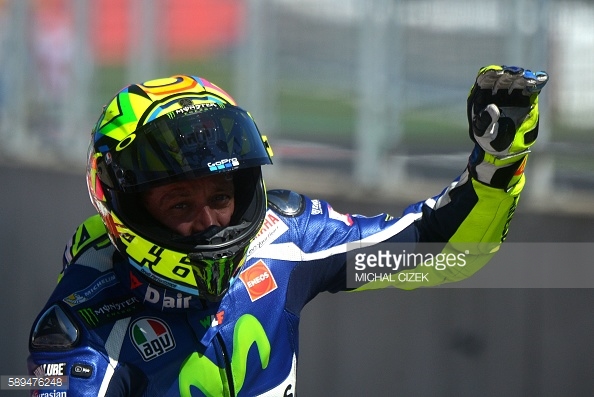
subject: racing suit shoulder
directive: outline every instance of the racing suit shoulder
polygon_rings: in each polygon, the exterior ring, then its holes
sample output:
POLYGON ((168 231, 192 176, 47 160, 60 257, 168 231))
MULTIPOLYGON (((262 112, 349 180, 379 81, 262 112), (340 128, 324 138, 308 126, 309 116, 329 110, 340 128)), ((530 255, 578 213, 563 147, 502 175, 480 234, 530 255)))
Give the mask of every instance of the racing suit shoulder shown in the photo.
POLYGON ((100 218, 92 216, 79 226, 65 248, 62 271, 59 276, 57 284, 45 306, 36 319, 31 330, 30 347, 32 351, 59 351, 72 348, 77 345, 84 330, 84 323, 81 322, 76 309, 80 309, 79 305, 109 297, 111 294, 120 295, 119 282, 113 270, 113 255, 116 248, 110 243, 100 218))
MULTIPOLYGON (((68 396, 91 395, 98 392, 87 387, 77 390, 77 382, 94 383, 89 380, 109 367, 109 359, 104 347, 106 341, 96 333, 90 333, 89 326, 83 319, 90 309, 113 298, 123 296, 113 269, 112 260, 115 248, 111 243, 100 217, 96 215, 89 218, 79 225, 65 247, 63 258, 63 268, 58 278, 58 282, 47 302, 33 323, 30 333, 28 367, 29 373, 41 376, 52 374, 56 375, 71 376, 68 396)), ((117 369, 118 376, 122 373, 123 369, 117 369)))
POLYGON ((293 191, 284 189, 274 189, 267 192, 269 208, 271 207, 279 213, 285 216, 292 217, 298 216, 305 210, 305 197, 302 195, 293 191))
POLYGON ((67 314, 68 308, 73 307, 106 288, 117 284, 117 279, 113 271, 113 257, 115 250, 109 239, 100 217, 96 215, 89 218, 79 225, 65 248, 63 258, 63 268, 58 278, 58 282, 47 302, 44 309, 35 322, 35 327, 39 324, 47 313, 47 319, 58 318, 64 321, 71 319, 67 314), (58 303, 67 309, 59 309, 58 303))
POLYGON ((68 396, 96 396, 104 385, 109 384, 104 395, 109 396, 133 395, 132 390, 141 391, 145 389, 146 377, 138 368, 126 362, 119 362, 113 359, 120 353, 112 346, 122 346, 113 342, 122 339, 131 316, 146 312, 143 303, 121 284, 113 270, 102 272, 84 263, 90 259, 82 257, 68 266, 45 307, 35 321, 30 334, 29 349, 30 354, 27 361, 29 373, 40 376, 53 375, 69 376, 69 384, 68 396))
POLYGON ((37 376, 46 376, 53 375, 69 377, 69 385, 68 396, 76 397, 101 395, 110 396, 142 395, 147 383, 146 375, 136 366, 126 362, 118 362, 118 350, 121 346, 121 339, 125 333, 130 318, 120 318, 100 324, 104 319, 97 317, 97 311, 92 307, 83 306, 75 310, 60 302, 54 302, 37 320, 32 331, 29 348, 30 354, 27 360, 28 373, 37 376), (94 330, 88 323, 93 323, 102 328, 94 330), (86 316, 87 323, 74 316, 86 316), (103 388, 104 394, 100 393, 103 388))
POLYGON ((97 214, 86 219, 82 224, 78 226, 65 248, 63 258, 63 264, 65 268, 70 265, 76 264, 90 267, 100 271, 104 271, 112 267, 111 256, 115 248, 111 243, 109 236, 100 216, 97 214))
POLYGON ((272 192, 269 202, 269 209, 260 232, 252 242, 248 251, 248 258, 259 259, 271 264, 271 270, 289 274, 290 280, 287 295, 287 308, 294 313, 298 313, 304 304, 320 292, 325 291, 335 292, 346 289, 345 268, 348 250, 362 243, 369 242, 380 243, 396 236, 404 240, 416 239, 413 222, 420 216, 420 212, 412 209, 403 218, 396 218, 384 213, 372 216, 353 215, 337 211, 326 201, 319 199, 312 199, 304 195, 285 190, 272 192))
POLYGON ((270 190, 268 194, 268 211, 262 227, 248 251, 248 256, 254 255, 282 259, 309 261, 315 258, 321 260, 345 251, 345 244, 367 241, 378 243, 396 237, 409 241, 416 239, 413 223, 421 216, 421 206, 410 207, 402 217, 397 218, 385 213, 369 216, 345 213, 335 210, 329 202, 319 199, 313 199, 305 195, 288 190, 270 190))
POLYGON ((30 344, 31 350, 62 350, 69 349, 75 346, 78 342, 81 330, 77 324, 67 312, 58 304, 54 303, 45 310, 35 322, 31 333, 30 344))

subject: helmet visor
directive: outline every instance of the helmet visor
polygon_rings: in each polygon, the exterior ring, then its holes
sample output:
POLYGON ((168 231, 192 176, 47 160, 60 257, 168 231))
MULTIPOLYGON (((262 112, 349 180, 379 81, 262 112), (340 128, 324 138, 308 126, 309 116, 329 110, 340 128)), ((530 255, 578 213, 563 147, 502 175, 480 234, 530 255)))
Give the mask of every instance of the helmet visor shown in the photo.
POLYGON ((103 164, 106 170, 100 173, 102 181, 112 188, 124 192, 138 192, 159 184, 181 179, 211 175, 215 173, 247 168, 271 163, 267 148, 251 116, 241 108, 227 105, 207 104, 207 106, 194 105, 160 117, 143 126, 119 142, 116 146, 104 151, 99 148, 103 155, 103 164))

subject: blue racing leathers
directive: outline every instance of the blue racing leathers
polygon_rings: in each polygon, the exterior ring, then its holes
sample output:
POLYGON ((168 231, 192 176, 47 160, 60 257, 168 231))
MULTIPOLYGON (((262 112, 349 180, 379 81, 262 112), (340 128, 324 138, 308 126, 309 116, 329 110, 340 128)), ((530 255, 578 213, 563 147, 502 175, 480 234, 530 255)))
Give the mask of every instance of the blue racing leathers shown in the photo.
MULTIPOLYGON (((337 213, 327 202, 307 198, 291 191, 277 190, 268 192, 268 210, 264 224, 249 248, 246 259, 221 301, 213 304, 157 285, 137 272, 113 247, 98 214, 81 224, 66 248, 64 268, 55 291, 35 322, 31 336, 28 366, 31 374, 68 376, 69 386, 68 394, 52 394, 71 396, 288 396, 295 395, 300 313, 305 304, 321 292, 347 290, 347 250, 359 243, 402 242, 450 242, 454 250, 456 243, 500 243, 504 239, 525 179, 506 191, 481 184, 465 173, 438 196, 410 206, 398 218, 385 214, 370 217, 337 213)), ((440 271, 430 268, 424 269, 423 285, 427 286, 460 280, 471 275, 487 262, 494 250, 471 252, 463 267, 457 266, 440 271)), ((403 278, 395 282, 396 287, 410 289, 421 285, 403 278)), ((36 396, 51 395, 49 391, 38 391, 36 396)))

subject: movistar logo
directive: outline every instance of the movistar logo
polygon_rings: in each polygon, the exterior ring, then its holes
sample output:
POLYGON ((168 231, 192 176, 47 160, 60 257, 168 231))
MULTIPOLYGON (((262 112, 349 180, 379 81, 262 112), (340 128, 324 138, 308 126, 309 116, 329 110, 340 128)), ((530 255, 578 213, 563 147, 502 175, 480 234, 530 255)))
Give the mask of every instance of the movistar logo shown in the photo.
MULTIPOLYGON (((236 322, 233 334, 233 348, 230 365, 235 387, 237 393, 242 390, 248 369, 248 352, 254 351, 253 344, 260 360, 260 366, 263 371, 268 367, 271 349, 270 341, 260 321, 252 315, 244 314, 236 322)), ((221 369, 205 355, 194 352, 184 362, 179 375, 179 384, 180 396, 189 397, 193 395, 193 389, 198 389, 204 394, 208 396, 223 395, 225 390, 228 386, 222 384, 221 369)))

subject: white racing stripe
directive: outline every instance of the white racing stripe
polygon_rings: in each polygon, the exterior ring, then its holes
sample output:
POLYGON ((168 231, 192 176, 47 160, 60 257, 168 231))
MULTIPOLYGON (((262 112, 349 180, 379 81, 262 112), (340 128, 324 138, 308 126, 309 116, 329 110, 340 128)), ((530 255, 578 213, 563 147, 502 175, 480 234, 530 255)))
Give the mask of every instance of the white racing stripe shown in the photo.
POLYGON ((357 244, 364 245, 379 243, 385 241, 389 238, 399 233, 422 216, 422 212, 406 214, 393 225, 377 233, 365 238, 331 247, 325 250, 308 253, 301 250, 298 246, 291 242, 287 243, 271 244, 261 248, 255 255, 259 258, 284 260, 293 261, 310 261, 327 258, 333 255, 344 253, 348 251, 348 246, 351 250, 357 248, 357 244))
POLYGON ((99 397, 104 397, 114 373, 116 366, 117 366, 121 349, 128 325, 130 321, 130 317, 116 321, 106 341, 105 346, 109 359, 109 364, 104 375, 98 394, 99 397))

